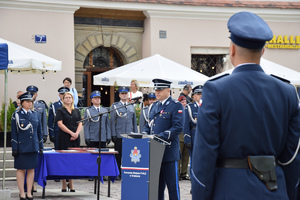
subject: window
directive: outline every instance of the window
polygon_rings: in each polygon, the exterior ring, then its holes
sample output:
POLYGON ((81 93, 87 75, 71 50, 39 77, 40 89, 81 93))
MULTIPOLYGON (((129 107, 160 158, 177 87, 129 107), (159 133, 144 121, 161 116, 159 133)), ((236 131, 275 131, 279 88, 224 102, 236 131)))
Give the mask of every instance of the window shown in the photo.
POLYGON ((113 68, 118 67, 123 65, 123 64, 122 60, 119 55, 114 49, 110 48, 103 47, 99 47, 94 49, 89 53, 84 62, 84 68, 88 68, 92 67, 99 68, 113 68))
POLYGON ((213 76, 223 71, 223 59, 226 55, 225 54, 217 55, 203 55, 193 54, 191 59, 192 69, 201 73, 209 77, 213 76))

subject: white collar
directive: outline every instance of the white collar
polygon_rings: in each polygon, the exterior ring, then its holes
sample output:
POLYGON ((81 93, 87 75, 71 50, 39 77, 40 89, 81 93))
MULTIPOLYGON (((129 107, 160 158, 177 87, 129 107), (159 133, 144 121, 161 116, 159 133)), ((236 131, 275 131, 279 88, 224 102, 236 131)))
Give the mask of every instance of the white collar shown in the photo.
POLYGON ((101 106, 97 107, 94 105, 93 105, 97 111, 97 109, 98 107, 100 111, 100 107, 101 106))
POLYGON ((26 111, 23 107, 22 109, 25 114, 27 114, 27 112, 31 113, 31 110, 26 111))
POLYGON ((255 64, 256 66, 256 63, 244 63, 237 65, 235 68, 245 65, 247 65, 251 64, 251 65, 255 64))
POLYGON ((170 94, 167 98, 162 101, 161 102, 163 106, 164 104, 167 100, 168 98, 169 100, 170 94))

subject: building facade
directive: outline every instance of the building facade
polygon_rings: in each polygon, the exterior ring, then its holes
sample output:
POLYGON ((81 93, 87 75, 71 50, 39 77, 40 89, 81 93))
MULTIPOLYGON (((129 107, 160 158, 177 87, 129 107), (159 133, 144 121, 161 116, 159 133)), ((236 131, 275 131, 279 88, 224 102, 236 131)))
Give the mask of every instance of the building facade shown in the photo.
MULTIPOLYGON (((89 98, 86 98, 91 91, 97 89, 102 92, 104 106, 110 106, 116 99, 114 86, 93 86, 93 75, 104 72, 155 54, 159 54, 163 56, 206 75, 211 76, 228 69, 232 68, 228 55, 229 44, 227 22, 231 15, 240 11, 251 11, 262 17, 270 26, 273 31, 274 37, 268 44, 263 57, 267 59, 300 72, 300 3, 296 1, 215 1, 162 1, 116 0, 112 1, 100 0, 96 1, 46 0, 1 0, 0 5, 0 37, 62 61, 62 71, 56 73, 52 72, 45 74, 45 80, 41 74, 8 74, 8 96, 14 100, 18 90, 26 90, 27 85, 35 85, 39 87, 39 94, 38 99, 42 99, 49 103, 57 100, 57 89, 62 86, 62 80, 66 77, 70 77, 83 100, 83 105, 89 105, 89 98), (47 42, 43 44, 35 43, 34 38, 38 34, 47 35, 47 42)), ((0 81, 4 82, 4 75, 0 74, 0 81)), ((5 94, 2 86, 0 93, 5 94)), ((3 94, 0 101, 3 102, 3 94)))

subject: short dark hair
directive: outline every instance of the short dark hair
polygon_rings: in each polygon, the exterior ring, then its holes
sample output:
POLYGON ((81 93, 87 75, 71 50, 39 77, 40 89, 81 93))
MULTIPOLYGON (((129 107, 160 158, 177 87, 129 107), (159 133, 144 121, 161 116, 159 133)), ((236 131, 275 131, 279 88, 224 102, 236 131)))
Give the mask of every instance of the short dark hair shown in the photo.
POLYGON ((191 85, 190 84, 186 84, 183 89, 183 90, 187 90, 188 91, 191 87, 191 85))
POLYGON ((143 102, 147 101, 148 99, 149 101, 149 95, 145 93, 144 95, 143 93, 143 102))
POLYGON ((71 78, 67 77, 63 80, 63 84, 66 80, 72 84, 72 82, 71 78))

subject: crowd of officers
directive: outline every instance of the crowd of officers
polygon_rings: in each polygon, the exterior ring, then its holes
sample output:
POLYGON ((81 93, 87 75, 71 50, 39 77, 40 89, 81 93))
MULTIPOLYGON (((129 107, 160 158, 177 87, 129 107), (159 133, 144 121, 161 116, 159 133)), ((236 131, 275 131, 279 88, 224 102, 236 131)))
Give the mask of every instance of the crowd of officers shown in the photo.
MULTIPOLYGON (((188 147, 192 147, 192 142, 197 111, 196 109, 200 99, 196 96, 201 93, 201 86, 198 86, 193 89, 193 95, 195 99, 187 105, 185 110, 179 102, 171 98, 170 86, 171 82, 160 79, 153 80, 155 87, 155 93, 151 92, 147 94, 143 94, 139 103, 140 108, 139 125, 139 132, 137 126, 137 121, 135 109, 136 104, 133 104, 130 97, 137 95, 136 93, 130 94, 130 89, 127 87, 118 87, 120 101, 113 103, 110 109, 111 111, 109 117, 108 108, 101 107, 101 92, 96 90, 92 92, 89 96, 93 105, 85 109, 84 114, 84 119, 89 119, 84 121, 83 125, 84 129, 84 136, 87 147, 99 147, 99 140, 100 118, 99 113, 104 113, 101 118, 101 133, 100 144, 101 148, 105 148, 112 140, 115 149, 120 154, 116 154, 117 166, 121 172, 122 144, 122 134, 134 133, 155 134, 165 140, 172 140, 172 138, 178 139, 179 133, 183 134, 188 147), (155 130, 155 124, 164 123, 164 130, 155 130), (152 119, 157 114, 159 119, 167 117, 172 121, 161 120, 161 121, 152 119), (164 101, 164 108, 157 109, 157 103, 164 101), (173 127, 179 131, 172 131, 172 134, 177 133, 170 138, 171 131, 167 131, 173 127), (182 133, 184 124, 183 121, 186 121, 186 133, 182 133), (183 120, 184 112, 186 112, 188 117, 187 120, 183 120), (159 133, 166 131, 168 135, 163 135, 159 136, 159 133), (159 94, 166 89, 166 96, 159 94), (157 92, 159 98, 155 97, 157 92), (177 120, 174 124, 173 118, 177 120), (167 116, 174 114, 174 117, 167 116), (179 108, 174 110, 174 106, 179 108), (171 112, 167 112, 169 107, 171 112), (175 126, 178 121, 178 127, 175 126), (191 109, 193 110, 191 115, 191 109)), ((32 99, 33 104, 32 111, 38 115, 40 124, 42 142, 45 143, 48 138, 48 132, 50 141, 54 143, 54 149, 58 150, 59 127, 55 119, 58 109, 63 107, 63 97, 66 92, 70 92, 70 88, 63 86, 58 89, 59 100, 53 103, 48 107, 43 100, 37 101, 38 91, 38 87, 31 85, 26 88, 25 94, 18 92, 18 99, 21 100, 24 95, 32 95, 32 99), (48 119, 45 111, 48 109, 48 119)), ((168 161, 173 157, 175 162, 181 158, 179 148, 176 144, 176 148, 167 149, 173 156, 165 156, 164 159, 168 161)), ((178 198, 179 194, 178 179, 183 179, 180 175, 180 164, 178 170, 176 166, 177 172, 171 176, 164 177, 174 183, 177 182, 178 198), (173 175, 177 177, 175 181, 167 177, 173 177, 173 175)), ((185 99, 191 90, 191 85, 184 86, 183 92, 180 96, 185 95, 185 99)), ((20 101, 15 101, 17 110, 21 110, 20 101)), ((189 180, 186 168, 185 168, 184 179, 189 180)), ((21 115, 18 119, 22 124, 23 119, 21 115)), ((22 143, 25 141, 12 141, 16 143, 22 143)), ((161 190, 164 191, 165 184, 161 183, 163 186, 161 190)), ((136 87, 138 88, 137 82, 133 81, 136 87)), ((166 173, 169 173, 168 167, 166 167, 166 173)), ((117 179, 121 180, 121 174, 117 179)), ((189 150, 191 156, 191 148, 189 150)), ((161 125, 157 126, 156 127, 162 127, 161 125)), ((16 137, 20 140, 22 138, 16 137)))

